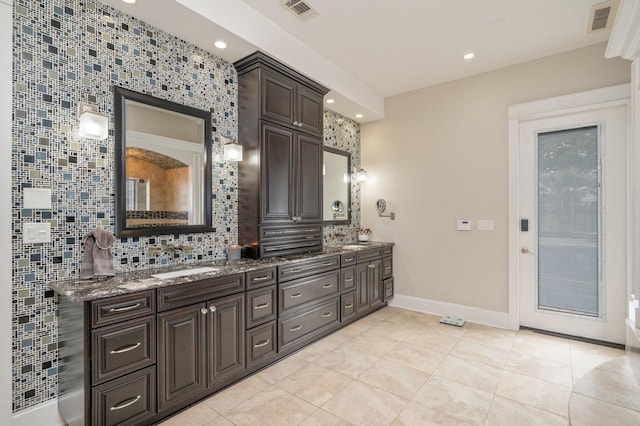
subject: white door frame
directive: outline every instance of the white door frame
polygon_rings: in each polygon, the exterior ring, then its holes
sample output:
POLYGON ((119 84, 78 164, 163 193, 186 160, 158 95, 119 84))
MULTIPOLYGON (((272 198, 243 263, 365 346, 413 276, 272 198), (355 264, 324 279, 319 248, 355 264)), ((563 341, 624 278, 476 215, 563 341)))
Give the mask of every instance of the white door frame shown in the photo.
MULTIPOLYGON (((509 252, 509 327, 515 331, 520 327, 519 302, 520 248, 520 237, 519 222, 520 218, 519 203, 519 192, 520 122, 545 118, 562 114, 567 114, 601 108, 610 103, 623 101, 627 108, 627 128, 628 124, 630 84, 623 84, 599 89, 509 106, 509 228, 508 246, 509 252)), ((631 185, 627 185, 627 221, 631 221, 632 216, 631 211, 631 185)), ((630 144, 630 133, 628 130, 626 145, 629 150, 630 144)), ((627 233, 627 248, 631 242, 632 236, 627 233)), ((626 302, 621 302, 626 308, 626 302)))

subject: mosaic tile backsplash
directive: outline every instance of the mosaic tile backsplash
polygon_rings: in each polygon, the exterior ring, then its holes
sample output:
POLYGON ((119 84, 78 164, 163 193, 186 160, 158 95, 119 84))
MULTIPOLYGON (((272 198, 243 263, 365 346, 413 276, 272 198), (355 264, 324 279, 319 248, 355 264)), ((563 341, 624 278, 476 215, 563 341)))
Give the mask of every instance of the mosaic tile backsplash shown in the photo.
MULTIPOLYGON (((46 284, 51 281, 77 277, 82 255, 81 236, 95 227, 114 231, 114 126, 112 89, 115 85, 212 112, 213 160, 212 220, 216 232, 208 233, 119 239, 113 251, 116 271, 122 272, 165 265, 225 258, 224 247, 237 237, 237 164, 222 161, 221 135, 233 139, 237 138, 237 83, 234 67, 225 61, 135 18, 94 0, 14 0, 13 61, 14 76, 12 162, 13 270, 12 292, 13 312, 13 410, 17 412, 56 397, 58 384, 57 305, 55 294, 46 284), (104 141, 79 139, 76 134, 78 101, 97 105, 101 112, 110 116, 110 136, 104 141), (23 222, 51 222, 52 242, 45 244, 22 244, 23 222), (52 188, 52 209, 22 209, 23 188, 52 188), (178 245, 194 245, 195 249, 186 254, 159 252, 149 253, 148 248, 162 243, 178 245), (203 60, 194 63, 193 55, 199 55, 203 60)), ((360 166, 360 125, 330 111, 325 111, 325 144, 351 152, 353 166, 360 166)), ((360 196, 358 183, 352 185, 352 224, 348 226, 328 226, 325 230, 325 243, 354 241, 360 221, 360 196)))

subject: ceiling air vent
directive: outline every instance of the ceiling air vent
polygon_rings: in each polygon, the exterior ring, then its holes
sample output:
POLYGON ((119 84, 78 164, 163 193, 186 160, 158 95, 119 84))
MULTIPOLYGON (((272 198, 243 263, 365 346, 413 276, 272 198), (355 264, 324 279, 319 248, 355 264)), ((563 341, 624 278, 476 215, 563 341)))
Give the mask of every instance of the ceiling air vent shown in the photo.
POLYGON ((604 2, 592 6, 590 11, 587 32, 589 33, 602 31, 611 29, 617 11, 619 0, 611 0, 604 2))
POLYGON ((301 19, 305 19, 309 18, 318 14, 317 10, 307 1, 303 0, 283 0, 280 4, 287 9, 296 16, 301 19))

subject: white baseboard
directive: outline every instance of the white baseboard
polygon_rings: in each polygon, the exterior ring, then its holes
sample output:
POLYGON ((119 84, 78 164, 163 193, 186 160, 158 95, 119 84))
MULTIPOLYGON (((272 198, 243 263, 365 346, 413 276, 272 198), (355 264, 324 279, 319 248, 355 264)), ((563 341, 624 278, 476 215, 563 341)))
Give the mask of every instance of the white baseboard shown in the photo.
POLYGON ((57 406, 57 398, 30 408, 13 415, 12 424, 14 426, 31 426, 35 425, 50 426, 65 426, 66 423, 59 413, 57 406))
POLYGON ((393 298, 389 300, 388 305, 391 306, 430 314, 451 316, 461 318, 467 321, 505 329, 513 329, 508 313, 468 306, 433 300, 404 295, 395 293, 393 298))

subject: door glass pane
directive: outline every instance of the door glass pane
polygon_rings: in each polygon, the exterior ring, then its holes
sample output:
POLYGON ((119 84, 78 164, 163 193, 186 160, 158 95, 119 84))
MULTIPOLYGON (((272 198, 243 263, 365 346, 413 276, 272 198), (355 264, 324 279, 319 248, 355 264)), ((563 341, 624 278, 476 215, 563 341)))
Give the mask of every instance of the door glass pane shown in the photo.
POLYGON ((599 268, 599 218, 598 129, 593 126, 538 134, 538 305, 540 309, 594 316, 598 316, 599 268))

